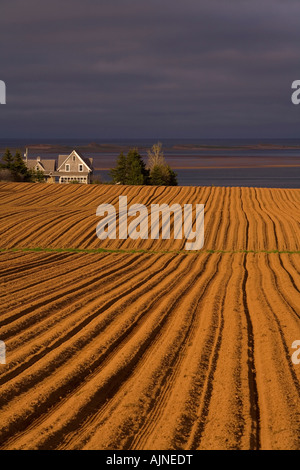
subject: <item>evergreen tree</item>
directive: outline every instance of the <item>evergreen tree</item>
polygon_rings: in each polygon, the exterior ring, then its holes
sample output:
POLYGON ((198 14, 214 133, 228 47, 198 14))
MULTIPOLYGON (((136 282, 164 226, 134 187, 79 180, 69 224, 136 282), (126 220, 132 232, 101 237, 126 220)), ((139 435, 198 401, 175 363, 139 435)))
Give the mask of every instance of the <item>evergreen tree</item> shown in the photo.
POLYGON ((2 159, 4 163, 1 163, 1 167, 7 169, 12 170, 14 161, 14 159, 9 149, 7 148, 5 151, 4 155, 3 155, 2 159))
POLYGON ((122 152, 119 156, 117 160, 117 164, 116 168, 111 170, 110 173, 114 183, 119 183, 123 185, 126 184, 127 178, 127 160, 126 156, 122 152))
POLYGON ((150 177, 151 185, 160 186, 166 185, 166 174, 163 167, 159 165, 155 165, 152 169, 150 175, 150 177))
POLYGON ((164 186, 177 186, 177 178, 175 172, 167 165, 155 165, 152 169, 150 173, 150 179, 151 185, 164 186))
POLYGON ((13 164, 11 170, 16 180, 20 176, 27 180, 30 178, 30 174, 28 168, 25 163, 23 159, 19 150, 17 150, 13 160, 13 164))
POLYGON ((168 166, 167 165, 168 175, 168 185, 171 186, 177 186, 178 184, 177 178, 177 174, 168 166))
POLYGON ((149 180, 149 170, 147 170, 144 162, 142 158, 137 149, 130 149, 126 157, 123 153, 119 155, 116 168, 110 171, 114 183, 117 183, 125 185, 139 185, 148 184, 149 180))
POLYGON ((17 150, 15 156, 13 157, 9 149, 6 149, 5 153, 2 158, 2 162, 0 167, 9 170, 12 176, 14 181, 40 182, 44 182, 45 178, 44 173, 40 170, 29 169, 23 159, 21 154, 19 150, 17 150))
POLYGON ((141 156, 136 149, 133 149, 128 152, 127 157, 127 184, 132 185, 143 185, 148 184, 149 176, 149 172, 146 168, 145 164, 141 156))

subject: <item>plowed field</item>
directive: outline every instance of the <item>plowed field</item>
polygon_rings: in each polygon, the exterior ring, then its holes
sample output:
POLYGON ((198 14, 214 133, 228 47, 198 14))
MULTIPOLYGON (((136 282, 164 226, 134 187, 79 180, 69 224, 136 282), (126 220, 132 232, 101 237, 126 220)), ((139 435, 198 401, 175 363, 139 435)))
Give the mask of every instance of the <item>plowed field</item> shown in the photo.
POLYGON ((292 343, 300 338, 300 190, 243 188, 139 187, 27 184, 2 183, 0 187, 0 264, 1 290, 0 339, 6 343, 7 364, 0 364, 0 449, 300 449, 300 366, 292 363, 292 343), (117 205, 119 195, 127 195, 129 204, 180 203, 205 204, 205 244, 200 252, 184 251, 184 240, 99 240, 96 236, 96 207, 103 202, 117 205), (96 252, 101 247, 112 252, 96 252))

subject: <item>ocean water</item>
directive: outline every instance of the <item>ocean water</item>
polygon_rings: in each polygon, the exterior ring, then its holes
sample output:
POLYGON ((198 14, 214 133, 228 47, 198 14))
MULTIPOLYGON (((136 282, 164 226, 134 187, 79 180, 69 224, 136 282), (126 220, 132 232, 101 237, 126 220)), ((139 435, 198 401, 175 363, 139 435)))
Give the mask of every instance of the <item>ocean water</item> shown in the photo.
POLYGON ((124 149, 125 154, 128 148, 137 147, 146 161, 148 149, 155 143, 162 142, 164 154, 167 161, 177 174, 179 185, 188 186, 243 186, 293 188, 300 188, 300 139, 141 139, 116 139, 112 140, 90 139, 80 139, 0 139, 0 148, 19 149, 23 152, 27 146, 38 144, 49 144, 53 147, 45 153, 41 151, 30 149, 28 158, 34 158, 38 155, 45 158, 56 158, 61 151, 61 147, 82 149, 82 153, 87 157, 92 157, 95 170, 95 176, 104 181, 110 181, 109 169, 114 167, 120 151, 124 149), (250 168, 243 167, 249 162, 259 161, 259 166, 254 165, 250 168), (88 146, 92 142, 103 146, 95 150, 95 146, 88 146), (272 166, 274 162, 274 158, 281 167, 272 166))
MULTIPOLYGON (((179 186, 202 186, 249 187, 282 188, 300 188, 300 167, 295 168, 242 168, 210 169, 179 169, 175 170, 179 186)), ((111 179, 108 170, 96 170, 94 175, 103 182, 109 182, 111 179)))

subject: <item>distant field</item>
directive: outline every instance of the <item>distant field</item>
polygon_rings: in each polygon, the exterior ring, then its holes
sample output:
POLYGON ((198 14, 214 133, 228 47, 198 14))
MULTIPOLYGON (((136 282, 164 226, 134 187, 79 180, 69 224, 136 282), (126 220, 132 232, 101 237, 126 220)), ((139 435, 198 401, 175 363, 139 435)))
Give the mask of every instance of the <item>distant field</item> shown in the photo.
POLYGON ((5 341, 7 349, 7 365, 0 365, 0 449, 300 449, 300 366, 292 363, 292 342, 300 338, 300 190, 286 189, 96 186, 2 183, 0 187, 0 263, 1 291, 0 340, 5 341), (127 195, 129 203, 205 203, 205 244, 200 252, 184 252, 184 240, 98 240, 94 231, 99 219, 95 214, 100 203, 117 204, 119 195, 127 195), (100 247, 113 252, 97 253, 100 247))

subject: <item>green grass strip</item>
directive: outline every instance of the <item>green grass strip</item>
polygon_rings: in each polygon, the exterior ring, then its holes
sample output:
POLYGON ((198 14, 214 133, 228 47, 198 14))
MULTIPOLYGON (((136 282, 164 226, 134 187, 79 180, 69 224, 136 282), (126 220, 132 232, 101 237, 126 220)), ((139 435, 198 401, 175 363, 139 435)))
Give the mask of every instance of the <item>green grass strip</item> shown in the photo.
POLYGON ((206 253, 213 254, 218 253, 222 254, 243 253, 252 253, 256 254, 260 253, 273 254, 271 253, 280 254, 300 254, 300 251, 280 250, 214 250, 210 249, 196 250, 151 250, 123 249, 108 249, 104 248, 92 249, 68 248, 58 248, 36 247, 16 247, 12 248, 0 248, 0 252, 34 252, 41 253, 45 252, 68 253, 89 253, 93 254, 106 253, 122 253, 133 254, 137 253, 158 254, 201 254, 206 253))

